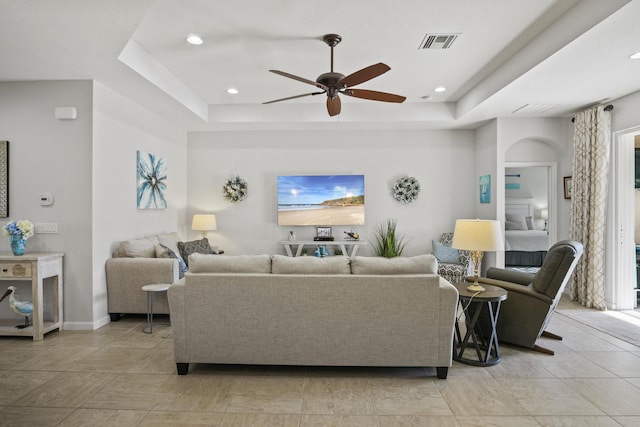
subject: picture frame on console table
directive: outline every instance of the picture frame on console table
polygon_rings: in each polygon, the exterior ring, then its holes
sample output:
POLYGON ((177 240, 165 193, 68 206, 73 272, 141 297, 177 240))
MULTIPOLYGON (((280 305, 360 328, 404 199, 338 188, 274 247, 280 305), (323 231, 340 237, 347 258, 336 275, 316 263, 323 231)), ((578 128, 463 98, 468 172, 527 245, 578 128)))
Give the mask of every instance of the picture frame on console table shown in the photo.
POLYGON ((332 235, 332 229, 333 228, 329 227, 318 226, 317 228, 316 226, 316 237, 330 238, 332 235))

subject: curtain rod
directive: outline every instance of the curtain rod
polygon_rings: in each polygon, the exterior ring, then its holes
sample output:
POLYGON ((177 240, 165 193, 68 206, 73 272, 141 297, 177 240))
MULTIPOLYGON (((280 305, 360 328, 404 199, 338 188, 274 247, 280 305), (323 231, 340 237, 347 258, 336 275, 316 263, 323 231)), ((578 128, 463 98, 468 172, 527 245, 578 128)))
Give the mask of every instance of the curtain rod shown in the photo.
MULTIPOLYGON (((604 111, 612 111, 614 108, 614 106, 610 104, 606 106, 605 105, 604 111)), ((571 120, 572 123, 575 122, 575 117, 572 117, 571 120)))

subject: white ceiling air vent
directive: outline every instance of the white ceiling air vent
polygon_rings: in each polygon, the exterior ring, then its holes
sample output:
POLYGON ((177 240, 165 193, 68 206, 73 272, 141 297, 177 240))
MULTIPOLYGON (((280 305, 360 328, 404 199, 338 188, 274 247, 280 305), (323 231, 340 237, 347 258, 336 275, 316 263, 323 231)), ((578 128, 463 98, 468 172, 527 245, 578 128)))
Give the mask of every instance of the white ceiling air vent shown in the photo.
POLYGON ((420 49, 446 49, 450 48, 452 44, 460 34, 439 34, 427 33, 420 46, 420 49))
POLYGON ((512 114, 533 114, 545 112, 555 107, 555 104, 526 104, 521 107, 513 111, 512 110, 512 114))

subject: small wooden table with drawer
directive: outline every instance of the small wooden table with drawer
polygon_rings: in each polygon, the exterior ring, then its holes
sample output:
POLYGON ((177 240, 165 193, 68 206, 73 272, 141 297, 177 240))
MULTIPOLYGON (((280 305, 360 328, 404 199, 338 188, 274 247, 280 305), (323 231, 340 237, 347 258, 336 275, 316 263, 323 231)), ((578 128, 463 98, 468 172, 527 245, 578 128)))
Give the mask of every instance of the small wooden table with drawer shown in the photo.
POLYGON ((15 327, 17 323, 15 319, 0 319, 0 335, 9 336, 32 336, 34 341, 39 341, 43 339, 45 334, 55 329, 62 330, 63 320, 63 253, 26 253, 21 256, 15 256, 8 252, 0 252, 0 287, 1 292, 14 282, 29 282, 31 286, 31 294, 29 299, 26 292, 21 292, 22 299, 29 300, 33 303, 32 325, 28 327, 21 329, 15 327), (50 312, 45 321, 45 304, 50 312), (45 290, 45 279, 52 279, 46 282, 50 287, 45 290), (45 302, 45 295, 50 299, 45 302))

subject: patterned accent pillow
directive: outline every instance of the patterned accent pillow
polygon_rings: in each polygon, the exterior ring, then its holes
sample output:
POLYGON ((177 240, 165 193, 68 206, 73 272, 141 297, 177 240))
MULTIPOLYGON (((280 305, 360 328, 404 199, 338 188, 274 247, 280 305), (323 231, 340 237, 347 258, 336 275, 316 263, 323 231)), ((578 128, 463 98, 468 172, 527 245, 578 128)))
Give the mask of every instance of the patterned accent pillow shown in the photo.
POLYGON ((183 278, 185 273, 189 270, 186 264, 183 259, 170 248, 162 244, 159 244, 160 250, 156 250, 156 256, 160 258, 173 258, 178 260, 179 266, 179 278, 183 278))
POLYGON ((178 246, 181 255, 187 266, 188 266, 188 257, 193 253, 211 254, 212 250, 207 238, 202 238, 204 239, 185 242, 178 242, 178 246))

